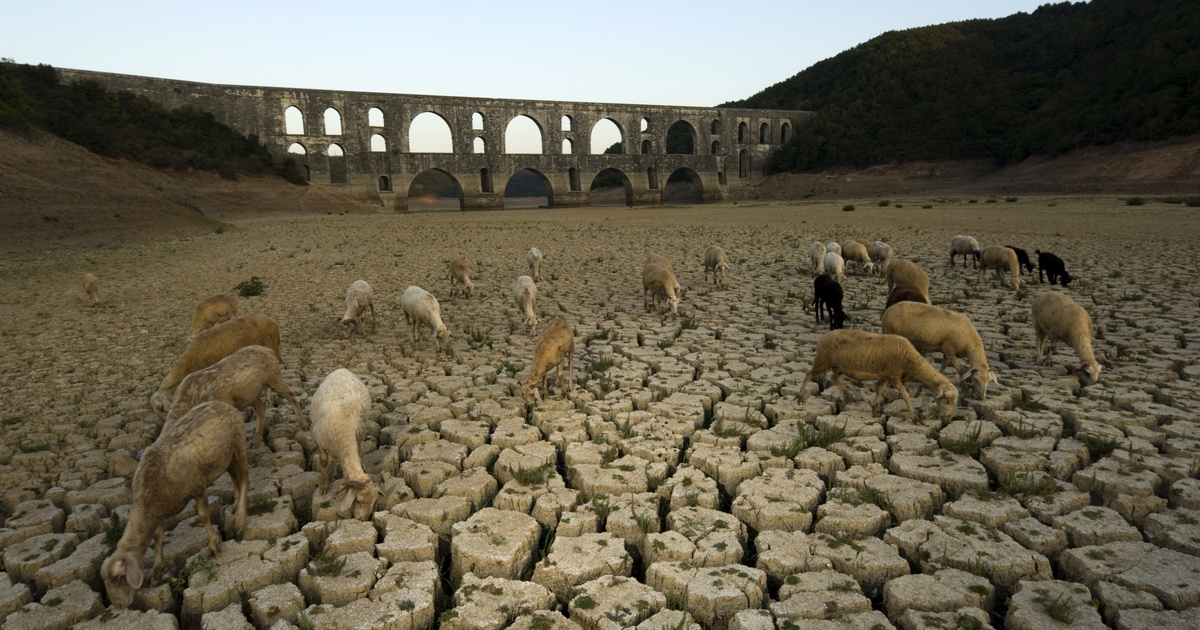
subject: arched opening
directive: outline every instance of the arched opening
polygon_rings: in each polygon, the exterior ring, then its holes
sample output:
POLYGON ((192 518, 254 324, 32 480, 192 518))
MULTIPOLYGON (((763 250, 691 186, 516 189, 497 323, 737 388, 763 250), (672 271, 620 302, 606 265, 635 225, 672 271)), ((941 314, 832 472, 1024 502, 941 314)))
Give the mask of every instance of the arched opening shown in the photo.
POLYGON ((370 139, 370 150, 373 152, 386 152, 386 141, 382 135, 378 134, 373 134, 370 139))
POLYGON ((703 190, 701 180, 697 173, 689 168, 682 168, 673 172, 668 178, 663 189, 662 198, 664 203, 699 204, 703 202, 703 190))
POLYGON ((655 167, 649 167, 647 170, 647 178, 648 188, 653 190, 658 188, 657 173, 655 167))
POLYGON ((613 168, 603 169, 593 180, 589 192, 589 204, 598 206, 615 205, 633 206, 632 186, 627 176, 620 170, 613 168))
POLYGON ((505 154, 543 154, 542 134, 540 126, 534 119, 526 115, 518 115, 509 121, 505 131, 505 154))
POLYGON ((563 155, 572 155, 574 151, 573 145, 573 141, 568 138, 564 138, 562 142, 562 146, 561 150, 563 155))
POLYGON ((640 132, 647 132, 649 128, 650 123, 649 118, 643 117, 640 122, 640 132))
POLYGON ((650 154, 652 147, 652 142, 647 139, 642 141, 641 146, 641 154, 646 155, 650 154))
POLYGON ((381 128, 385 126, 383 112, 379 108, 373 107, 368 110, 368 126, 373 127, 379 127, 381 128))
POLYGON ((392 187, 390 179, 388 176, 380 176, 378 179, 378 187, 379 191, 384 192, 388 192, 392 191, 392 187))
POLYGON ((552 189, 549 182, 542 173, 535 170, 526 168, 518 171, 512 175, 505 186, 504 197, 504 207, 508 209, 552 207, 552 189))
POLYGON ((710 126, 710 131, 712 135, 720 135, 721 131, 721 125, 719 119, 713 119, 710 126))
POLYGON ((410 211, 435 211, 462 210, 462 188, 454 177, 447 172, 439 169, 428 169, 418 174, 409 186, 408 195, 410 211))
POLYGON ((301 168, 302 168, 303 176, 305 181, 311 181, 311 175, 310 168, 307 164, 303 164, 301 168))
POLYGON ((302 112, 295 106, 290 106, 284 111, 285 127, 285 133, 288 135, 304 135, 304 124, 302 112))
POLYGON ((739 178, 744 178, 748 177, 750 166, 749 158, 747 151, 744 149, 739 152, 739 178))
POLYGON ((300 143, 293 143, 288 147, 287 152, 289 155, 306 156, 307 152, 306 148, 300 143))
POLYGON ((332 135, 330 136, 342 135, 342 129, 341 116, 337 109, 331 108, 326 109, 324 113, 324 125, 325 135, 332 135))
POLYGON ((713 141, 711 144, 711 154, 716 155, 720 153, 720 141, 713 141))
POLYGON ((570 167, 568 171, 570 190, 573 191, 580 191, 580 183, 578 169, 574 167, 570 167))
POLYGON ((486 154, 486 142, 484 138, 480 137, 476 137, 473 142, 473 150, 474 154, 486 154))
POLYGON ((409 153, 453 153, 453 137, 450 126, 445 119, 435 112, 424 112, 413 118, 409 128, 409 153))
POLYGON ((591 132, 590 152, 594 155, 607 154, 622 154, 623 134, 621 128, 611 119, 605 118, 596 122, 593 126, 591 132), (617 145, 617 150, 612 150, 613 144, 617 145))
POLYGON ((717 176, 718 174, 718 184, 722 186, 727 185, 726 176, 725 171, 718 171, 717 176))
POLYGON ((696 153, 696 134, 695 130, 690 123, 681 120, 672 124, 668 130, 666 137, 666 154, 692 154, 696 153))
POLYGON ((740 144, 744 144, 747 131, 747 125, 744 121, 738 124, 737 133, 737 142, 740 144))
POLYGON ((791 133, 791 129, 790 124, 785 122, 781 125, 780 132, 780 143, 787 143, 790 139, 791 133))
POLYGON ((474 112, 472 115, 472 130, 482 131, 484 127, 484 117, 482 113, 478 112, 474 112))
POLYGON ((346 158, 342 146, 335 144, 330 144, 326 151, 329 163, 330 184, 344 184, 348 183, 348 171, 346 158))
POLYGON ((770 128, 768 124, 764 122, 760 125, 759 134, 759 144, 771 144, 771 139, 770 128))
POLYGON ((481 192, 486 193, 494 193, 492 178, 489 169, 483 167, 480 171, 480 184, 481 192))
POLYGON ((569 115, 564 115, 561 119, 561 131, 572 131, 572 119, 569 115))

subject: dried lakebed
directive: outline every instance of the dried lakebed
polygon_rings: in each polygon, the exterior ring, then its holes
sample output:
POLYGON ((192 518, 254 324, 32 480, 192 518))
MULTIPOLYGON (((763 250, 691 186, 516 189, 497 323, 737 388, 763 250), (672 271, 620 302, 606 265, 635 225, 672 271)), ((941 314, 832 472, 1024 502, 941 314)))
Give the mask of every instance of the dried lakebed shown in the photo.
MULTIPOLYGON (((1132 209, 1117 199, 1042 199, 993 204, 930 200, 841 212, 842 203, 390 215, 237 217, 224 232, 193 239, 0 264, 0 432, 0 557, 0 618, 5 628, 408 628, 589 630, 1008 627, 1192 628, 1200 598, 1200 356, 1197 352, 1200 262, 1191 253, 1200 231, 1188 208, 1158 204, 1132 209), (128 515, 137 453, 155 439, 161 425, 146 402, 183 348, 195 304, 253 277, 266 283, 264 295, 238 299, 240 312, 266 314, 280 325, 285 377, 304 409, 324 375, 343 366, 367 382, 375 402, 361 450, 366 469, 386 478, 376 514, 366 523, 339 517, 336 500, 320 492, 313 440, 287 405, 269 407, 266 442, 250 441, 250 516, 242 541, 226 540, 212 559, 191 507, 168 523, 164 580, 141 588, 132 611, 109 608, 97 570, 128 515), (857 382, 847 402, 834 387, 795 402, 824 326, 812 320, 808 244, 853 237, 880 238, 927 269, 934 303, 971 316, 999 379, 982 402, 963 391, 955 418, 939 420, 928 389, 909 384, 919 417, 911 419, 895 391, 875 414, 857 382), (947 262, 949 241, 956 234, 1059 254, 1076 280, 1066 292, 1093 314, 1101 383, 1082 389, 1066 369, 1078 360, 1060 344, 1052 366, 1036 366, 1029 305, 1044 286, 1033 279, 1019 292, 947 262), (529 407, 518 397, 537 341, 522 331, 510 290, 531 245, 545 253, 537 312, 543 322, 563 315, 575 329, 575 392, 529 407), (436 355, 427 336, 411 343, 398 296, 411 283, 434 292, 452 334, 453 356, 436 355), (678 318, 643 312, 640 269, 650 251, 669 257, 685 291, 678 318), (346 286, 361 277, 373 286, 379 325, 346 342, 334 328, 346 286), (704 283, 702 253, 714 243, 730 252, 731 269, 725 289, 704 283), (448 297, 451 258, 466 260, 477 288, 470 299, 448 297), (101 306, 89 309, 80 281, 86 271, 99 277, 101 306)), ((886 291, 881 279, 851 271, 844 284, 851 327, 877 331, 886 291)), ((209 491, 227 510, 234 490, 225 475, 209 491)))

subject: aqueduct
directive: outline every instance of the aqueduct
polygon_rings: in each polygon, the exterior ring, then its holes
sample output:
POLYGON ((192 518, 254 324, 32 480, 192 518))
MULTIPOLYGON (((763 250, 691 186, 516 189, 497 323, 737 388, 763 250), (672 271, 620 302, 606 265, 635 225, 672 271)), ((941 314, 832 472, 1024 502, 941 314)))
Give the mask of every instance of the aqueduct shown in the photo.
POLYGON ((544 185, 549 207, 588 206, 591 184, 602 172, 624 187, 626 205, 662 204, 664 185, 671 179, 689 179, 697 201, 710 202, 736 197, 737 189, 761 176, 771 155, 813 112, 475 98, 223 85, 59 68, 62 81, 95 80, 108 89, 133 92, 172 108, 189 105, 211 112, 217 120, 244 134, 255 134, 277 158, 292 156, 313 185, 348 186, 378 195, 384 206, 399 211, 408 210, 410 186, 420 174, 435 169, 457 181, 461 209, 503 209, 505 185, 519 171, 530 170, 544 185), (410 133, 418 116, 437 116, 450 136, 442 152, 412 152, 410 133), (507 130, 513 122, 531 123, 541 147, 510 152, 507 130), (619 133, 620 154, 606 154, 590 149, 597 126, 611 122, 619 133))

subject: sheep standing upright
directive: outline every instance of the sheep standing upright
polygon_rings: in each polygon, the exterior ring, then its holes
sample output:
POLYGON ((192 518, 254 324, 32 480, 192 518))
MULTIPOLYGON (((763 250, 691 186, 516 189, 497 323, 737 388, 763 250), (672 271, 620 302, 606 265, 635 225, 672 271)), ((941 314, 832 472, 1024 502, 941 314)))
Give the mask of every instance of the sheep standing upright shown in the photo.
POLYGON ((1043 365, 1050 365, 1056 342, 1061 341, 1072 347, 1082 363, 1075 371, 1082 385, 1090 385, 1097 382, 1102 368, 1095 358, 1091 342, 1094 332, 1093 321, 1085 309, 1068 296, 1056 290, 1047 290, 1038 295, 1031 308, 1036 340, 1038 362, 1043 365))
POLYGON ((1011 277, 1011 284, 1014 289, 1020 289, 1020 267, 1016 253, 1011 248, 1000 246, 990 246, 982 250, 979 260, 979 270, 976 279, 981 280, 987 269, 993 269, 999 282, 1004 283, 1004 272, 1009 272, 1011 277))
POLYGON ((257 420, 257 437, 262 442, 264 434, 266 401, 263 392, 268 388, 277 393, 290 403, 298 421, 302 421, 301 409, 287 384, 283 380, 279 364, 273 352, 265 347, 254 345, 242 348, 211 366, 191 373, 180 383, 166 418, 168 424, 184 415, 200 403, 211 400, 218 400, 229 404, 240 410, 252 406, 257 420))
POLYGON ((919 352, 940 352, 943 356, 941 367, 943 373, 948 364, 953 366, 960 375, 960 384, 969 379, 973 380, 976 397, 985 401, 988 383, 998 382, 993 372, 989 369, 981 338, 968 316, 931 305, 906 301, 893 305, 885 310, 881 319, 883 333, 899 335, 908 339, 919 352), (962 355, 970 360, 972 367, 968 370, 957 360, 962 355))
POLYGON ((563 371, 563 364, 567 363, 567 392, 573 390, 573 359, 574 347, 573 332, 565 320, 561 318, 555 318, 547 327, 536 345, 534 358, 530 368, 529 376, 523 388, 526 400, 531 404, 541 400, 541 389, 546 389, 546 396, 550 396, 547 381, 549 369, 557 367, 556 386, 562 393, 563 371))
POLYGON ((651 308, 651 301, 656 308, 661 298, 665 299, 668 304, 673 315, 677 315, 680 300, 677 294, 678 282, 671 269, 657 264, 647 264, 643 270, 644 307, 648 312, 651 308))
POLYGON ((821 274, 814 279, 814 298, 813 305, 816 312, 816 319, 818 323, 823 321, 823 314, 827 309, 830 326, 830 330, 841 329, 848 318, 843 309, 843 290, 840 284, 828 274, 821 274))
POLYGON ((460 259, 453 259, 449 265, 450 281, 451 285, 450 296, 453 297, 460 284, 462 293, 465 298, 469 298, 474 289, 474 285, 470 278, 470 270, 466 263, 460 259))
POLYGON ((841 256, 847 265, 852 262, 858 263, 860 270, 865 273, 872 273, 874 266, 870 259, 869 248, 857 240, 851 239, 843 243, 841 256))
POLYGON ((523 314, 523 325, 528 326, 531 335, 536 335, 536 329, 538 322, 536 315, 537 288, 533 279, 528 275, 518 276, 513 288, 513 298, 518 311, 523 314))
POLYGON ((976 268, 982 251, 977 241, 974 237, 963 235, 957 235, 952 240, 950 250, 950 263, 953 267, 956 255, 962 255, 963 259, 963 265, 965 268, 968 255, 972 258, 972 266, 976 268))
POLYGON ((1065 263, 1061 258, 1052 253, 1035 250, 1038 260, 1039 283, 1043 282, 1043 270, 1048 278, 1051 285, 1054 285, 1058 281, 1064 289, 1071 282, 1073 278, 1065 269, 1065 263))
POLYGON ((1024 269, 1026 273, 1032 273, 1034 267, 1028 254, 1025 249, 1009 245, 1005 246, 1013 250, 1017 257, 1019 265, 1024 269))
POLYGON ((151 538, 155 537, 156 549, 155 564, 149 578, 153 583, 163 567, 163 536, 164 522, 184 509, 190 501, 195 501, 197 516, 207 532, 209 549, 214 556, 218 553, 221 539, 212 526, 207 497, 208 486, 227 471, 232 479, 235 493, 234 531, 238 536, 243 531, 246 519, 248 479, 246 442, 243 434, 242 413, 224 402, 210 401, 197 406, 176 421, 165 426, 158 439, 145 450, 134 474, 132 484, 132 509, 123 534, 112 555, 102 562, 100 573, 110 600, 116 608, 127 608, 143 582, 142 560, 151 538))
POLYGON ((418 286, 408 286, 401 296, 401 306, 410 329, 410 337, 414 344, 416 343, 418 327, 423 326, 430 326, 436 346, 451 355, 450 340, 450 333, 441 318, 439 303, 433 295, 418 286))
POLYGON ((887 267, 885 274, 885 280, 889 293, 902 284, 911 286, 921 293, 924 302, 929 303, 929 277, 918 265, 907 259, 894 259, 887 267))
POLYGON ((193 337, 199 333, 217 324, 225 322, 237 316, 238 309, 236 299, 228 294, 218 294, 204 300, 197 306, 192 325, 189 331, 189 338, 193 337))
POLYGON ((883 397, 883 389, 886 383, 892 382, 907 404, 909 412, 915 417, 916 413, 903 383, 907 381, 919 381, 931 390, 943 416, 948 418, 953 416, 957 407, 958 391, 945 376, 932 367, 916 350, 908 340, 898 335, 882 335, 854 329, 842 329, 829 331, 817 343, 812 368, 807 372, 800 389, 799 401, 803 401, 806 387, 815 376, 833 370, 833 381, 843 393, 843 398, 849 400, 850 393, 841 379, 842 375, 859 380, 877 380, 876 397, 870 405, 877 406, 883 397))
POLYGON ((713 276, 713 281, 715 285, 723 286, 728 268, 728 260, 727 253, 721 247, 713 246, 707 249, 705 253, 705 280, 707 281, 710 271, 713 276))
POLYGON ((235 318, 201 332, 191 339, 186 349, 150 399, 150 407, 161 418, 166 419, 178 386, 183 379, 194 371, 208 367, 244 347, 255 345, 263 346, 274 352, 277 359, 282 363, 282 358, 279 351, 279 330, 274 321, 262 315, 252 314, 235 318))
POLYGON ((886 271, 886 268, 893 258, 893 248, 888 244, 882 241, 876 240, 870 247, 869 254, 871 261, 874 265, 874 272, 881 275, 886 271))
POLYGON ((826 246, 819 242, 815 242, 810 245, 810 254, 812 266, 812 272, 814 276, 820 275, 825 273, 824 264, 824 260, 826 253, 826 246))
POLYGON ((88 297, 89 306, 96 306, 99 304, 100 300, 98 293, 98 282, 96 277, 91 273, 85 273, 83 277, 83 287, 88 297))
POLYGON ((541 278, 540 273, 541 266, 543 259, 543 255, 538 248, 532 247, 527 251, 526 258, 530 271, 529 275, 533 278, 535 282, 540 282, 541 278))
POLYGON ((371 398, 368 388, 355 374, 344 368, 339 368, 325 377, 314 394, 310 403, 311 435, 318 448, 322 492, 328 493, 332 470, 340 462, 344 476, 336 494, 346 493, 338 511, 344 511, 353 507, 352 514, 357 520, 366 520, 372 513, 381 485, 363 470, 359 452, 359 443, 365 434, 365 420, 371 409, 371 398))
POLYGON ((360 321, 365 321, 365 314, 369 309, 371 316, 371 327, 374 331, 376 321, 373 303, 373 292, 367 281, 359 279, 352 283, 348 288, 345 295, 345 313, 338 322, 338 326, 341 331, 343 338, 350 338, 360 327, 360 321))
POLYGON ((825 256, 823 265, 826 273, 832 277, 840 283, 845 281, 845 265, 844 260, 840 254, 835 252, 828 251, 828 247, 825 256))

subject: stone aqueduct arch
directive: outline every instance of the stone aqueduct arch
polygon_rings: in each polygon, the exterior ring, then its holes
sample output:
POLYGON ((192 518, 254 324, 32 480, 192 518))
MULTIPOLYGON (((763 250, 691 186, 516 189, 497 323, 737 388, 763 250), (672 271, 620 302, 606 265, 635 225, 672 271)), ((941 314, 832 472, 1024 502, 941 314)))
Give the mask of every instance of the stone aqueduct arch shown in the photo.
POLYGON ((276 157, 292 156, 314 185, 347 186, 378 194, 384 205, 398 211, 407 211, 409 186, 417 175, 432 168, 449 174, 462 186, 462 209, 503 209, 505 186, 512 174, 526 168, 541 175, 552 207, 587 206, 590 183, 601 172, 613 168, 621 173, 630 205, 662 204, 664 185, 671 174, 684 169, 698 181, 698 200, 713 202, 737 196, 737 189, 762 176, 772 152, 810 118, 813 112, 793 111, 494 99, 222 85, 66 69, 58 69, 62 81, 95 80, 111 90, 124 90, 145 96, 170 108, 192 105, 212 113, 217 120, 245 134, 255 134, 276 157), (432 111, 448 123, 453 144, 451 153, 409 153, 409 127, 414 117, 432 111), (508 154, 505 149, 505 127, 517 116, 531 117, 541 130, 542 154, 508 154), (590 155, 592 127, 602 119, 611 119, 622 131, 622 155, 590 155), (694 131, 692 154, 666 154, 667 129, 682 121, 694 131), (327 111, 333 109, 340 120, 340 134, 326 133, 327 111), (303 148, 303 154, 295 154, 295 144, 303 148), (298 110, 302 129, 295 124, 298 110))

